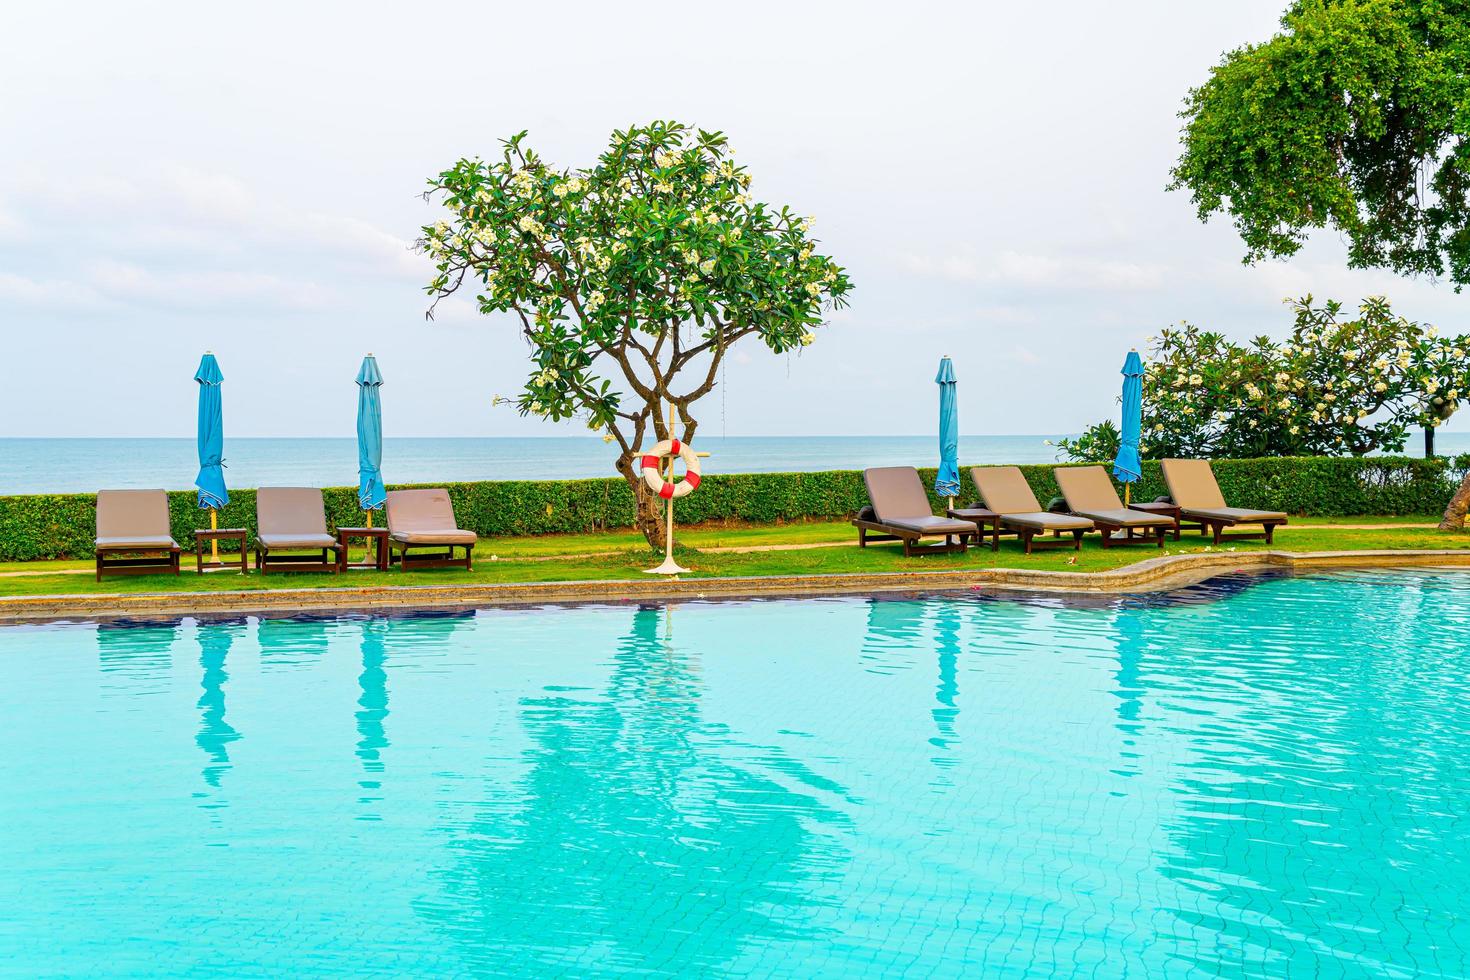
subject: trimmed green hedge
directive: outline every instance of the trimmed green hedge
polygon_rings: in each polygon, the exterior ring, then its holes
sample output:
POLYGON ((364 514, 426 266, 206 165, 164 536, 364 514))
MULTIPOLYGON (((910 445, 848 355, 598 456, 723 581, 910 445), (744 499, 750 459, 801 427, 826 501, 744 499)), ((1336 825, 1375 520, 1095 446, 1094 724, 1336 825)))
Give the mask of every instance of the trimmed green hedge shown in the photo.
MULTIPOLYGON (((1276 509, 1319 516, 1426 514, 1442 512, 1470 459, 1365 458, 1284 458, 1212 461, 1223 494, 1233 506, 1276 509)), ((621 478, 540 482, 516 481, 448 484, 459 524, 483 536, 571 533, 631 527, 634 519, 633 498, 621 478)), ((848 517, 867 502, 860 471, 831 472, 709 475, 697 491, 677 504, 678 521, 684 525, 714 522, 765 524, 848 517)), ((91 494, 0 496, 0 562, 91 556, 95 524, 95 497, 91 494)), ((169 493, 174 538, 192 548, 192 530, 207 526, 207 516, 197 509, 192 490, 169 493)), ((331 488, 324 491, 330 525, 361 524, 355 488, 331 488)), ((247 527, 254 538, 254 490, 231 490, 231 504, 220 513, 220 527, 247 527)), ((1057 493, 1051 465, 1021 466, 1043 506, 1057 493)), ((1166 493, 1157 462, 1145 462, 1143 478, 1134 488, 1133 499, 1144 502, 1166 493)), ((922 469, 925 485, 932 488, 934 470, 922 469)), ((974 496, 967 491, 961 500, 968 504, 974 496)))

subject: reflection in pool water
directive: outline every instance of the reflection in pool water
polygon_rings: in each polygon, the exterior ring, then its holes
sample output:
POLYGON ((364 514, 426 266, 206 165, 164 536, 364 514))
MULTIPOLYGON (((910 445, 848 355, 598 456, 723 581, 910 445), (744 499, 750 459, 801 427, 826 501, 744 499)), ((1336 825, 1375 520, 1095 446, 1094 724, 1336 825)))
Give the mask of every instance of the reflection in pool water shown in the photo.
POLYGON ((0 945, 6 974, 608 974, 625 972, 823 975, 1463 975, 1470 971, 1470 839, 1463 817, 1470 805, 1470 577, 1425 572, 1219 582, 1180 594, 1076 605, 1049 598, 846 599, 512 610, 430 615, 0 628, 0 945))

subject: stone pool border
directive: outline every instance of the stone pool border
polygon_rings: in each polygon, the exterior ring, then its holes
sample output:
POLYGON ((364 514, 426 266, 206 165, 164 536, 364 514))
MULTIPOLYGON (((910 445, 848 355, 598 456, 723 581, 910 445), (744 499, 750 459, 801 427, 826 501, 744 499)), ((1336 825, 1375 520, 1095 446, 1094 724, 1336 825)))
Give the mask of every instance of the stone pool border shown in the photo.
POLYGON ((0 597, 0 622, 170 616, 174 615, 393 610, 514 605, 566 604, 619 601, 806 596, 852 593, 981 591, 1108 595, 1164 591, 1194 584, 1223 573, 1269 569, 1302 570, 1341 568, 1422 567, 1470 567, 1470 550, 1438 549, 1434 550, 1377 550, 1298 553, 1276 550, 1160 556, 1108 571, 1078 572, 1016 568, 960 570, 915 570, 899 572, 727 577, 723 578, 600 580, 566 582, 390 586, 373 585, 294 589, 169 593, 123 593, 0 597))

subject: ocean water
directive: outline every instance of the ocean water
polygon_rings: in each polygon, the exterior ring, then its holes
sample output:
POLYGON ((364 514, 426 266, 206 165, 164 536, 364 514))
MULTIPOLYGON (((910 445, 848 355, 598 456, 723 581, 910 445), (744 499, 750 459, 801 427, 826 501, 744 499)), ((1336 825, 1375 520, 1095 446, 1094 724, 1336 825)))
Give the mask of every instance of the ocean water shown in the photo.
MULTIPOLYGON (((103 488, 190 489, 198 469, 193 439, 0 439, 0 495, 54 492, 91 492, 103 488)), ((495 438, 386 438, 383 470, 389 483, 612 477, 613 451, 597 437, 495 438)), ((937 436, 718 437, 698 436, 698 448, 713 454, 705 463, 705 472, 724 473, 817 471, 887 465, 937 466, 937 436)), ((226 440, 226 479, 230 486, 340 486, 357 484, 357 448, 353 438, 239 438, 226 440)), ((981 435, 961 437, 962 465, 1050 463, 1056 461, 1056 435, 981 435)), ((1439 451, 1447 455, 1470 451, 1470 434, 1454 433, 1440 436, 1439 451)))
MULTIPOLYGON (((92 492, 101 488, 190 488, 199 468, 193 439, 0 439, 0 495, 49 492, 92 492)), ((614 450, 599 437, 552 437, 544 438, 385 438, 383 472, 390 483, 557 479, 613 476, 614 450)), ((937 437, 697 437, 697 448, 713 453, 705 463, 706 473, 780 472, 855 469, 879 465, 937 466, 937 437)), ((225 441, 225 476, 229 486, 343 486, 357 483, 357 452, 355 438, 239 438, 225 441)), ((1056 450, 1045 443, 1060 436, 999 436, 962 437, 961 454, 965 464, 1050 462, 1056 450)))
POLYGON ((1219 580, 1175 594, 1082 604, 972 596, 590 606, 389 617, 282 618, 0 627, 0 973, 15 976, 379 976, 1466 977, 1470 968, 1470 575, 1430 571, 1219 580))

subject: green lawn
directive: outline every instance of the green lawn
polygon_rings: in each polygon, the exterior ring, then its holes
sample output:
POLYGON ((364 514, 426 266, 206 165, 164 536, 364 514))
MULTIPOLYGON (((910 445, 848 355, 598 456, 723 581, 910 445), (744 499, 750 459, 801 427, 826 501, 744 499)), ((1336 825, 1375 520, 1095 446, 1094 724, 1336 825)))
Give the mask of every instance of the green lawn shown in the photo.
MULTIPOLYGON (((389 585, 546 582, 643 577, 641 571, 657 563, 636 534, 620 533, 483 540, 478 548, 474 572, 447 569, 382 573, 354 571, 344 576, 309 574, 241 575, 220 571, 200 576, 188 568, 183 575, 110 577, 97 584, 90 574, 65 574, 66 569, 90 569, 91 562, 40 562, 4 565, 0 570, 52 573, 0 576, 0 595, 114 592, 190 591, 379 584, 389 585)), ((1161 554, 1156 548, 1141 546, 1103 550, 1095 535, 1088 537, 1081 552, 1048 549, 1026 557, 1013 540, 1006 540, 998 553, 984 548, 956 554, 904 558, 896 545, 880 544, 864 549, 841 546, 743 553, 713 552, 698 549, 852 542, 855 534, 847 524, 834 522, 751 528, 707 528, 682 532, 681 562, 693 569, 692 577, 897 571, 901 570, 1012 567, 1093 571, 1114 568, 1161 554)), ((1363 530, 1338 527, 1331 522, 1294 519, 1293 527, 1279 532, 1274 548, 1295 551, 1470 548, 1470 534, 1451 534, 1425 528, 1363 530)), ((1200 553, 1209 546, 1199 534, 1186 534, 1180 542, 1168 541, 1164 553, 1200 553)), ((1431 518, 1353 518, 1354 524, 1429 523, 1431 518)), ((1264 548, 1262 541, 1228 543, 1223 549, 1242 551, 1264 548)))

